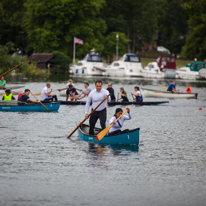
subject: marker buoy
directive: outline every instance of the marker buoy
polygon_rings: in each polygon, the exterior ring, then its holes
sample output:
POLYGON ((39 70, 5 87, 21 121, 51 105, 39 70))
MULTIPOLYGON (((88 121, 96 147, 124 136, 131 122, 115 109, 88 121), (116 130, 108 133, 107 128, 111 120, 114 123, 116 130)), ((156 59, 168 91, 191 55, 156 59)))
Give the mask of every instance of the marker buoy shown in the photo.
POLYGON ((202 108, 199 108, 199 110, 202 110, 202 108))

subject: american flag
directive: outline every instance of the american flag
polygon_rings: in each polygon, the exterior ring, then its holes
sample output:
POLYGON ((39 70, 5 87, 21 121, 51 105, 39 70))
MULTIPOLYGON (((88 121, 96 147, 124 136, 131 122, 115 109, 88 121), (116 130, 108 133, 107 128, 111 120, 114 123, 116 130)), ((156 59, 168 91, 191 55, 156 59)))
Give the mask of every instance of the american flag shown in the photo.
POLYGON ((79 39, 75 37, 74 38, 74 43, 83 44, 83 40, 79 39))

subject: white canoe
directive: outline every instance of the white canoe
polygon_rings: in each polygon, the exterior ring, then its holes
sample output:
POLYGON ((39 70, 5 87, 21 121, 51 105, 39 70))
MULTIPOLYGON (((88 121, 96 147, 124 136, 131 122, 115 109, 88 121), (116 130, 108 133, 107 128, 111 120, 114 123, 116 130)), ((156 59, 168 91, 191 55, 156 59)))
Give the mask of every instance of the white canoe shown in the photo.
POLYGON ((66 94, 67 88, 65 89, 63 89, 59 91, 59 95, 62 96, 66 96, 66 94))
MULTIPOLYGON (((23 93, 24 91, 24 86, 7 86, 6 89, 10 89, 14 96, 15 95, 19 95, 16 93, 23 93)), ((0 95, 3 95, 5 93, 5 89, 0 89, 0 95)))
POLYGON ((147 97, 164 98, 193 98, 197 99, 197 97, 198 93, 190 93, 192 94, 184 93, 177 93, 166 91, 156 90, 141 88, 141 91, 143 98, 147 97))

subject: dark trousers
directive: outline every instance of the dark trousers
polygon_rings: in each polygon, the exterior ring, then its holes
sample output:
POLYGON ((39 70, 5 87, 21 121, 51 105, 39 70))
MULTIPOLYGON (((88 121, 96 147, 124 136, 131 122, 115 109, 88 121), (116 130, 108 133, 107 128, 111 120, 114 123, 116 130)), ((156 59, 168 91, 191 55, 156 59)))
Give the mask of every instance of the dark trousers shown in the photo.
POLYGON ((53 100, 58 101, 57 98, 56 94, 55 96, 50 96, 50 98, 47 98, 42 101, 55 101, 53 100))
POLYGON ((127 132, 129 132, 129 129, 126 129, 122 131, 121 130, 117 130, 112 132, 108 134, 109 136, 116 135, 127 132))
POLYGON ((91 115, 89 121, 90 127, 89 134, 94 135, 94 128, 96 123, 99 118, 100 120, 100 124, 102 129, 105 129, 106 127, 106 120, 107 116, 106 112, 106 108, 100 111, 94 111, 91 115))

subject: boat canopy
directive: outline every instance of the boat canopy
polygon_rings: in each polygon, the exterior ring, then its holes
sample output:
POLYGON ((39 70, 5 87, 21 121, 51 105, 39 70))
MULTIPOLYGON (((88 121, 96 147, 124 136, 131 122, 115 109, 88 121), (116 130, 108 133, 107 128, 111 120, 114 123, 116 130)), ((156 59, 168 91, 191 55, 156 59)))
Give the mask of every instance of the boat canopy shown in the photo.
POLYGON ((141 62, 140 57, 138 55, 132 54, 126 54, 122 56, 120 60, 126 62, 141 62))
POLYGON ((185 66, 188 67, 189 67, 191 71, 197 72, 202 69, 205 68, 206 68, 206 64, 203 62, 192 62, 194 63, 189 63, 185 66))
POLYGON ((98 54, 88 54, 84 57, 83 61, 84 60, 88 62, 104 62, 102 60, 102 56, 98 54))
POLYGON ((158 57, 156 61, 158 65, 162 72, 162 69, 174 69, 175 71, 176 67, 175 57, 171 55, 164 55, 166 56, 162 56, 158 57))

